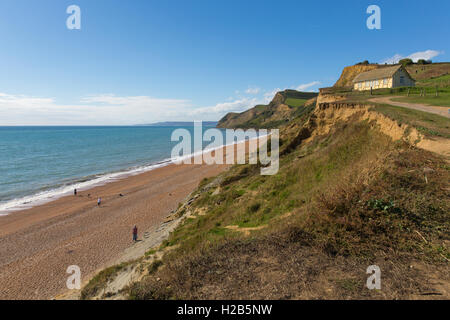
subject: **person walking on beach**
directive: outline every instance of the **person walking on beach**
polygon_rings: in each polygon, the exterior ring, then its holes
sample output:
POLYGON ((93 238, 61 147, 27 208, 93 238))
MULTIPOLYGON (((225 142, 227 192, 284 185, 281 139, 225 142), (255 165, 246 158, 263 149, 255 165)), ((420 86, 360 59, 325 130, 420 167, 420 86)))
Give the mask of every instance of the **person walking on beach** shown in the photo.
POLYGON ((99 207, 101 204, 101 197, 99 197, 97 203, 99 207))
POLYGON ((77 189, 75 187, 74 192, 74 196, 77 196, 77 189))
POLYGON ((138 230, 136 224, 133 229, 133 241, 136 242, 137 240, 138 234, 138 230))

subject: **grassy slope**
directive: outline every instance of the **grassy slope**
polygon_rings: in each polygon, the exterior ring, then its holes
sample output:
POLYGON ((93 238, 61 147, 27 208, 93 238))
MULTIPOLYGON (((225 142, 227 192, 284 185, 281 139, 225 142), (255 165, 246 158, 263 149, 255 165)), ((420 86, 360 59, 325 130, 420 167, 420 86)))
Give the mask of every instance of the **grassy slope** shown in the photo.
POLYGON ((308 100, 317 96, 317 93, 307 92, 303 92, 292 90, 283 90, 285 91, 278 92, 271 103, 267 105, 259 105, 244 112, 240 113, 229 113, 218 122, 218 127, 223 128, 276 128, 287 123, 292 118, 297 116, 305 111, 304 105, 308 100), (282 111, 278 110, 283 105, 288 106, 282 111))
POLYGON ((285 102, 288 106, 295 107, 299 107, 303 106, 308 99, 289 98, 287 98, 285 102))
POLYGON ((418 81, 417 84, 420 86, 431 86, 433 87, 437 85, 437 86, 442 87, 446 87, 450 86, 450 75, 442 75, 442 76, 426 79, 418 81))
POLYGON ((442 137, 450 139, 450 120, 435 114, 423 112, 422 111, 399 107, 394 106, 377 104, 373 109, 381 113, 398 122, 406 123, 416 128, 416 129, 427 137, 432 138, 433 136, 442 137))
POLYGON ((410 90, 410 94, 408 97, 406 96, 407 92, 403 91, 401 93, 404 97, 397 99, 399 101, 440 106, 450 107, 450 75, 444 75, 436 78, 423 80, 417 83, 417 87, 410 90), (425 91, 426 95, 424 96, 420 96, 421 89, 425 91), (438 87, 438 94, 436 97, 436 87, 438 87))
POLYGON ((421 65, 415 64, 407 66, 408 72, 417 80, 416 87, 411 88, 403 87, 391 89, 385 89, 373 90, 372 96, 369 91, 361 92, 356 91, 344 93, 348 102, 376 105, 374 109, 399 122, 407 123, 418 129, 421 133, 430 138, 434 136, 441 137, 450 138, 450 120, 440 116, 415 110, 387 105, 375 104, 367 100, 382 96, 401 96, 393 99, 398 101, 428 105, 441 106, 450 107, 450 63, 435 63, 428 65, 421 65), (426 92, 425 96, 420 96, 421 92, 426 92), (436 85, 438 88, 438 96, 436 96, 436 85))
POLYGON ((450 87, 444 87, 439 89, 439 97, 435 97, 435 88, 432 86, 424 87, 411 88, 403 87, 392 89, 385 89, 373 90, 372 96, 369 91, 361 92, 351 92, 345 93, 345 102, 367 104, 375 106, 374 109, 396 121, 406 123, 413 126, 428 137, 436 136, 450 138, 450 120, 441 116, 416 110, 376 103, 369 101, 371 99, 383 96, 400 96, 402 98, 392 99, 404 102, 426 104, 440 106, 450 106, 450 87), (419 96, 421 89, 426 89, 427 94, 424 98, 419 96), (410 96, 406 97, 409 91, 410 96))
POLYGON ((412 77, 418 81, 422 81, 424 80, 431 79, 445 75, 450 74, 450 63, 432 63, 434 64, 422 65, 416 64, 408 65, 406 68, 412 77))
MULTIPOLYGON (((195 214, 173 233, 163 246, 176 248, 164 256, 162 267, 154 274, 131 286, 129 290, 130 297, 135 299, 200 298, 261 298, 268 299, 301 298, 403 298, 435 289, 430 282, 435 278, 448 280, 448 253, 446 245, 449 239, 448 196, 449 166, 441 159, 433 154, 391 141, 366 123, 349 122, 337 125, 330 135, 317 138, 307 144, 292 143, 298 130, 284 129, 280 172, 273 176, 260 176, 258 166, 236 166, 219 178, 220 185, 207 188, 211 181, 204 181, 199 189, 200 196, 190 209, 195 214), (382 291, 369 291, 364 287, 366 278, 365 269, 373 263, 382 268, 384 286, 382 291), (424 178, 424 168, 433 169, 426 172, 428 184, 424 178)), ((291 127, 298 128, 307 119, 304 115, 291 123, 291 127)))
MULTIPOLYGON (((150 273, 141 281, 133 284, 125 292, 133 299, 159 299, 182 298, 188 299, 243 298, 281 299, 298 298, 413 298, 446 291, 440 285, 450 283, 448 261, 450 257, 448 249, 450 225, 449 214, 450 210, 449 195, 450 167, 443 159, 433 154, 389 139, 380 133, 370 123, 353 121, 338 123, 330 134, 318 137, 307 143, 300 143, 309 136, 301 129, 311 115, 313 107, 303 108, 299 97, 285 99, 293 107, 297 107, 289 122, 268 124, 276 126, 281 125, 281 160, 279 173, 273 176, 260 176, 258 166, 238 165, 218 177, 203 181, 196 192, 199 196, 187 210, 192 213, 158 250, 170 249, 158 263, 158 267, 148 266, 150 273), (365 288, 366 267, 373 264, 380 266, 383 278, 381 291, 370 291, 365 288)), ((405 122, 417 128, 426 135, 449 138, 449 119, 418 111, 384 105, 376 105, 372 109, 400 122, 405 122)), ((366 93, 348 94, 347 101, 366 103, 372 97, 366 93)), ((404 87, 396 90, 374 91, 375 95, 407 94, 404 87)), ((250 118, 248 125, 256 127, 263 122, 250 118)), ((90 288, 102 286, 95 281, 90 288)), ((177 214, 187 214, 185 208, 177 214)), ((264 106, 259 106, 261 112, 266 111, 264 106)))

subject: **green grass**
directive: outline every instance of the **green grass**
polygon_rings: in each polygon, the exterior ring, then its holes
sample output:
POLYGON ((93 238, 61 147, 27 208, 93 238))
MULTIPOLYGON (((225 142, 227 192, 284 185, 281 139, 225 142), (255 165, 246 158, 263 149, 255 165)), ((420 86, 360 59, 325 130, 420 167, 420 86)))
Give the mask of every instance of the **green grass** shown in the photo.
MULTIPOLYGON (((179 244, 186 250, 191 250, 206 240, 214 243, 233 233, 221 226, 234 225, 241 227, 256 227, 268 224, 273 219, 311 202, 319 190, 330 183, 330 179, 334 180, 338 172, 361 157, 365 157, 367 147, 377 145, 368 143, 373 139, 372 134, 367 124, 361 124, 353 128, 361 134, 351 134, 349 129, 348 136, 342 139, 338 145, 330 143, 327 139, 317 142, 314 148, 327 151, 318 152, 314 157, 297 158, 299 154, 305 154, 305 149, 285 156, 281 159, 282 170, 277 174, 272 176, 261 176, 257 166, 235 166, 223 180, 222 185, 224 186, 219 194, 213 196, 211 192, 203 192, 195 204, 199 207, 206 207, 209 214, 192 220, 186 220, 183 225, 172 233, 167 243, 171 245, 179 244), (225 186, 231 186, 227 190, 225 186)), ((386 137, 380 140, 385 141, 386 137)))
MULTIPOLYGON (((257 292, 266 297, 284 290, 280 298, 291 298, 300 292, 300 279, 313 284, 316 275, 333 269, 342 262, 342 277, 333 274, 328 284, 335 287, 340 297, 362 297, 360 290, 364 284, 353 270, 363 270, 380 256, 380 252, 389 252, 389 262, 408 270, 411 260, 438 264, 450 256, 445 242, 448 238, 450 227, 448 216, 449 204, 446 190, 450 167, 436 155, 410 146, 400 141, 394 142, 365 121, 337 122, 327 136, 316 136, 306 144, 297 141, 313 108, 299 108, 303 112, 289 121, 289 126, 283 127, 279 173, 272 176, 260 176, 260 165, 236 165, 216 179, 202 180, 198 197, 188 208, 194 215, 175 229, 162 246, 176 246, 162 257, 164 268, 156 268, 146 279, 130 287, 130 298, 143 299, 192 299, 218 297, 237 298, 248 297, 250 293, 241 293, 254 284, 248 292, 257 292), (247 233, 239 232, 227 226, 250 227, 265 227, 247 233), (258 279, 271 282, 270 288, 257 284, 258 279), (434 168, 427 176, 427 183, 424 178, 424 167, 434 168), (425 243, 417 232, 428 238, 425 243), (298 277, 291 283, 286 280, 298 277), (196 216, 197 211, 205 214, 196 216), (276 276, 270 279, 271 272, 276 276)), ((450 121, 446 118, 420 111, 386 105, 375 105, 373 109, 400 123, 407 123, 428 136, 450 137, 450 121)), ((400 296, 418 284, 409 282, 416 278, 409 275, 398 279, 404 272, 394 275, 387 272, 385 278, 399 288, 400 296)), ((407 88, 397 88, 395 94, 405 94, 407 88)), ((390 90, 376 92, 377 95, 392 94, 390 90)), ((386 296, 394 297, 396 293, 386 291, 386 296)), ((354 95, 356 100, 363 96, 354 95)))
POLYGON ((381 113, 398 122, 408 124, 414 127, 426 136, 430 137, 435 136, 450 138, 450 119, 434 114, 406 108, 382 104, 378 104, 372 109, 381 113))
POLYGON ((151 249, 145 253, 145 257, 155 254, 157 251, 155 249, 151 249))
POLYGON ((450 87, 439 88, 439 96, 435 97, 436 88, 432 87, 416 87, 412 88, 404 87, 398 88, 373 90, 372 95, 367 91, 361 92, 355 91, 347 94, 346 102, 351 103, 357 103, 375 105, 374 110, 379 112, 400 123, 405 123, 414 127, 428 137, 438 136, 448 138, 450 138, 450 119, 439 115, 392 105, 376 103, 368 100, 382 96, 402 96, 392 100, 397 101, 422 104, 426 105, 445 106, 450 107, 450 87), (426 97, 419 97, 421 89, 426 91, 426 97))
POLYGON ((436 87, 429 87, 417 88, 417 87, 411 89, 409 97, 403 91, 402 96, 404 97, 392 99, 393 101, 397 101, 430 105, 439 106, 450 107, 450 87, 438 88, 438 96, 436 96, 436 87), (420 96, 420 89, 425 90, 425 96, 420 96))
MULTIPOLYGON (((370 129, 370 124, 363 122, 337 128, 333 135, 317 139, 308 145, 285 155, 280 160, 280 171, 274 176, 260 176, 258 166, 242 165, 233 167, 222 180, 222 188, 218 194, 213 195, 211 191, 202 193, 193 206, 204 209, 208 214, 187 220, 170 235, 166 245, 180 245, 179 252, 186 252, 206 246, 208 247, 230 238, 239 237, 239 234, 226 228, 226 226, 253 227, 270 225, 274 219, 293 211, 309 210, 310 206, 317 209, 317 197, 334 185, 345 183, 351 184, 354 175, 358 175, 358 165, 366 165, 372 161, 381 161, 387 151, 396 147, 388 137, 370 129)), ((409 109, 381 105, 374 108, 378 111, 392 118, 407 122, 417 127, 429 127, 429 131, 424 133, 444 136, 450 134, 449 121, 439 116, 409 109)), ((368 210, 383 212, 388 215, 397 214, 401 207, 393 195, 386 194, 368 197, 362 204, 368 210)), ((325 203, 338 201, 337 205, 328 205, 340 212, 344 212, 353 205, 345 202, 346 195, 341 199, 335 199, 334 191, 331 195, 325 195, 333 200, 324 200, 325 203)), ((376 169, 371 167, 368 173, 376 169)))
MULTIPOLYGON (((187 208, 193 215, 174 230, 161 247, 173 246, 151 270, 151 275, 130 287, 130 298, 147 299, 249 298, 259 294, 265 298, 294 298, 303 292, 315 290, 320 297, 324 286, 316 277, 330 270, 333 276, 325 286, 333 284, 344 293, 337 298, 361 298, 371 294, 366 290, 361 294, 359 290, 365 284, 356 276, 375 261, 385 263, 384 257, 389 253, 389 261, 380 267, 384 270, 393 266, 400 271, 394 275, 392 269, 384 273, 386 282, 394 284, 384 290, 385 297, 406 297, 414 290, 428 282, 426 273, 409 274, 411 261, 433 264, 437 273, 450 255, 446 244, 450 233, 448 190, 450 168, 441 157, 398 141, 394 142, 366 121, 336 122, 329 134, 313 136, 307 143, 302 140, 304 125, 313 111, 313 107, 297 109, 302 111, 289 121, 289 125, 281 128, 282 140, 279 172, 271 176, 260 176, 260 165, 236 165, 218 177, 201 181, 199 197, 187 208), (226 227, 235 226, 242 227, 265 227, 246 234, 226 227), (340 266, 342 276, 335 274, 336 266, 340 266), (432 167, 425 180, 423 170, 432 167), (317 283, 321 288, 310 289, 317 283), (198 211, 205 215, 194 215, 198 211), (426 242, 418 234, 424 235, 426 242), (303 279, 307 285, 302 287, 303 279)), ((450 121, 444 117, 406 108, 377 104, 373 109, 400 123, 407 123, 428 136, 450 137, 450 121)), ((378 95, 406 95, 407 87, 390 90, 377 90, 373 96, 356 92, 352 98, 361 102, 378 95)), ((107 282, 112 269, 91 285, 95 288, 107 282)))
POLYGON ((411 103, 427 105, 432 106, 439 106, 446 107, 450 108, 450 94, 441 94, 437 97, 433 96, 420 97, 418 96, 416 97, 412 96, 408 97, 396 98, 392 99, 392 101, 395 101, 411 103))
POLYGON ((269 129, 282 127, 294 118, 299 116, 304 113, 305 109, 310 109, 303 107, 308 100, 317 97, 318 93, 310 92, 301 92, 293 90, 286 90, 278 93, 277 99, 266 105, 258 105, 251 109, 253 115, 251 119, 248 119, 248 111, 239 114, 235 114, 229 119, 230 123, 227 124, 228 128, 240 128, 244 129, 253 128, 262 128, 269 129), (281 104, 287 104, 291 109, 284 114, 284 118, 280 119, 280 117, 277 113, 276 107, 281 104), (282 95, 281 100, 279 95, 282 95))
POLYGON ((293 107, 298 107, 303 106, 308 99, 303 99, 291 98, 287 98, 285 102, 286 105, 293 107))
MULTIPOLYGON (((432 154, 399 142, 394 142, 367 123, 351 122, 337 124, 327 137, 317 136, 306 145, 301 145, 280 157, 280 171, 274 176, 261 176, 257 165, 235 166, 221 176, 228 182, 213 196, 214 188, 202 193, 189 210, 202 208, 206 214, 186 221, 170 235, 167 245, 179 245, 163 257, 164 266, 145 280, 130 287, 130 297, 138 299, 198 299, 212 297, 245 298, 256 292, 264 297, 291 298, 301 293, 301 278, 310 285, 317 275, 331 271, 327 285, 336 287, 337 297, 364 297, 369 291, 359 292, 365 282, 353 270, 363 270, 385 253, 389 251, 389 262, 408 271, 411 260, 435 264, 436 271, 450 253, 444 244, 449 234, 449 204, 445 190, 450 170, 443 160, 432 154), (232 225, 242 227, 265 227, 247 234, 225 228, 232 225), (428 184, 424 179, 423 167, 433 168, 434 172, 428 173, 428 184), (417 232, 427 237, 425 243, 417 232), (335 276, 336 268, 343 268, 335 276), (258 278, 266 281, 260 284, 258 278), (270 280, 270 286, 263 285, 270 280)), ((422 284, 426 281, 407 275, 403 271, 397 274, 385 273, 386 280, 398 287, 400 291, 384 292, 388 297, 405 297, 412 287, 418 287, 416 280, 422 284)), ((391 106, 378 106, 392 117, 414 116, 391 106)), ((318 286, 317 297, 323 291, 318 286)), ((389 265, 381 266, 384 271, 389 265)))
POLYGON ((107 268, 103 270, 91 279, 87 285, 82 289, 80 298, 83 300, 91 298, 95 296, 103 289, 107 286, 108 282, 112 279, 121 271, 127 267, 131 264, 131 262, 127 262, 107 268))
POLYGON ((436 85, 442 88, 443 87, 450 87, 450 74, 446 75, 444 75, 439 77, 428 79, 422 80, 417 82, 416 85, 419 86, 436 86, 436 85))
POLYGON ((367 102, 371 99, 383 96, 399 96, 399 98, 394 98, 393 101, 397 101, 429 105, 450 107, 450 86, 440 87, 438 89, 438 95, 436 98, 436 90, 435 86, 427 85, 408 88, 410 87, 403 87, 388 89, 381 89, 373 90, 371 95, 369 91, 353 91, 346 94, 347 102, 351 102, 355 103, 360 102, 367 102), (420 96, 423 89, 425 93, 425 96, 420 96))
POLYGON ((156 260, 152 262, 148 268, 149 275, 150 274, 154 274, 159 268, 159 267, 163 265, 163 262, 160 260, 156 260))
POLYGON ((339 287, 340 287, 345 290, 351 291, 355 291, 359 289, 360 286, 361 288, 361 283, 360 279, 337 279, 335 281, 339 287))

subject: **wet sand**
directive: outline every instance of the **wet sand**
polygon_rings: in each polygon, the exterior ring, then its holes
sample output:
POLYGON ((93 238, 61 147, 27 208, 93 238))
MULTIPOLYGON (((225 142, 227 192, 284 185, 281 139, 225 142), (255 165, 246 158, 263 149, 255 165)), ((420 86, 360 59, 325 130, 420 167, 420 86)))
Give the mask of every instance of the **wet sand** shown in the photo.
POLYGON ((132 245, 132 227, 138 225, 139 235, 161 223, 198 185, 203 178, 214 176, 225 170, 229 165, 171 165, 79 192, 77 196, 67 196, 46 204, 0 217, 0 299, 50 299, 66 290, 66 281, 69 275, 66 271, 68 266, 75 265, 80 267, 83 282, 96 271, 113 263, 128 248, 132 245), (96 199, 102 196, 102 205, 98 208, 96 199))

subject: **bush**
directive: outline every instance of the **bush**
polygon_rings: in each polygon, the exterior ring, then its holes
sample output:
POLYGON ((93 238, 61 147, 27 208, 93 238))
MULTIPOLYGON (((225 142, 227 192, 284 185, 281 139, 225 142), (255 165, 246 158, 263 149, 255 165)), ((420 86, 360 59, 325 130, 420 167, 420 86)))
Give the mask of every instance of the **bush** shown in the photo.
POLYGON ((87 285, 82 289, 80 299, 82 300, 86 300, 91 298, 98 294, 102 289, 106 288, 108 282, 112 279, 122 270, 129 264, 123 263, 118 265, 107 268, 103 270, 91 279, 87 285))
POLYGON ((148 269, 149 274, 154 274, 163 263, 161 260, 154 260, 156 261, 152 262, 148 269))
POLYGON ((398 62, 404 66, 410 65, 413 64, 413 63, 412 59, 407 58, 403 59, 402 59, 398 62))
POLYGON ((431 60, 419 59, 417 62, 417 64, 424 65, 433 63, 432 62, 431 60))
POLYGON ((251 205, 248 208, 248 212, 253 213, 257 212, 260 208, 261 204, 259 203, 255 203, 251 205))

